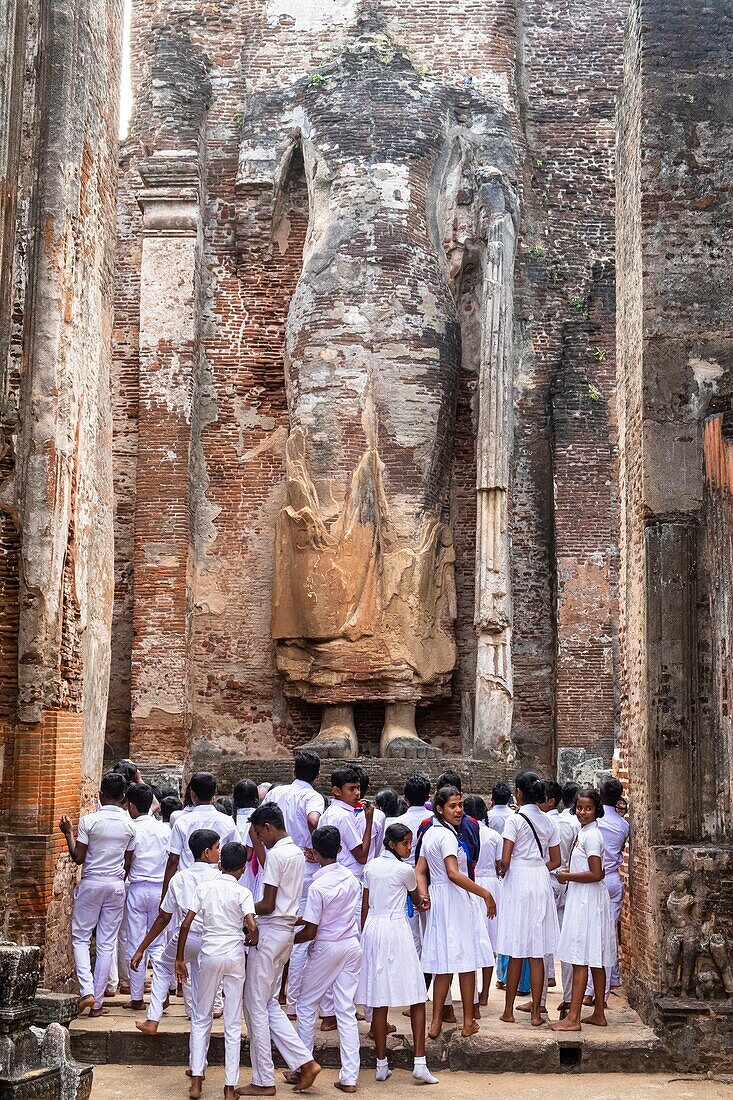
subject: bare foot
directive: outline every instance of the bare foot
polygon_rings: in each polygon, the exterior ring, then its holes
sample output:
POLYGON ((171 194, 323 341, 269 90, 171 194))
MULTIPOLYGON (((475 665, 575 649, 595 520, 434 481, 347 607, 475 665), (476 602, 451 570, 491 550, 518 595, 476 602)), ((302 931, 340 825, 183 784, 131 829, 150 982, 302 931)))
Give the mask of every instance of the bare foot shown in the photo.
POLYGON ((506 983, 497 981, 496 984, 496 989, 504 991, 506 988, 506 983))
POLYGON ((594 1006, 594 998, 591 996, 585 996, 583 999, 582 1004, 586 1006, 594 1006))
POLYGON ((170 1006, 170 994, 169 994, 164 1002, 162 1007, 164 1011, 168 1009, 170 1006))
POLYGON ((213 1012, 213 1019, 219 1019, 223 1017, 223 1009, 213 1012))
POLYGON ((97 1008, 92 1008, 89 1012, 89 1018, 97 1018, 103 1015, 108 1015, 109 1011, 101 1007, 97 1008))
POLYGON ((192 1076, 188 1095, 191 1100, 199 1100, 202 1095, 203 1083, 203 1076, 192 1076))
POLYGON ((564 1032, 581 1032, 581 1024, 576 1024, 567 1019, 564 1020, 548 1024, 550 1030, 564 1032))
POLYGON ((235 1086, 224 1086, 224 1100, 235 1100, 235 1086))
POLYGON ((505 1012, 499 1018, 500 1022, 512 1023, 516 1023, 513 1013, 505 1012))
POLYGON ((294 1013, 286 1013, 288 1020, 294 1023, 297 1019, 297 1015, 294 1013))
POLYGON ((335 1016, 322 1017, 320 1028, 320 1032, 329 1032, 337 1030, 337 1022, 335 1016))
POLYGON ((479 1003, 474 1003, 473 1018, 476 1022, 482 1018, 481 1015, 479 1003))
POLYGON ((283 1078, 288 1084, 295 1085, 299 1084, 300 1080, 300 1071, 288 1071, 283 1072, 283 1078))
POLYGON ((258 1086, 252 1084, 236 1089, 236 1096, 272 1096, 276 1094, 276 1090, 275 1086, 258 1086))
POLYGON ((408 1009, 404 1009, 402 1012, 402 1016, 407 1017, 411 1017, 411 1011, 408 1007, 408 1009))
POLYGON ((88 995, 82 998, 79 1003, 79 1014, 81 1014, 88 1009, 93 1009, 95 999, 93 993, 92 995, 88 995))
POLYGON ((121 1007, 126 1010, 138 1011, 143 1010, 146 1006, 144 1000, 131 1000, 127 1002, 123 1003, 121 1007))
POLYGON ((548 988, 556 988, 557 983, 555 978, 550 978, 548 981, 548 988))
MULTIPOLYGON (((545 1021, 543 1020, 542 1009, 537 1013, 532 1013, 530 1020, 532 1026, 537 1027, 542 1026, 545 1021)), ((546 1016, 546 1009, 545 1014, 546 1016)))
POLYGON ((457 1023, 457 1020, 454 1009, 451 1005, 447 1007, 444 1007, 442 1015, 442 1023, 457 1023))
POLYGON ((118 991, 120 995, 129 996, 131 993, 131 989, 129 983, 123 983, 119 983, 118 991))
POLYGON ((333 1087, 345 1093, 354 1093, 358 1090, 355 1085, 348 1085, 343 1083, 339 1081, 335 1081, 333 1087))
POLYGON ((467 1028, 464 1026, 461 1033, 463 1037, 470 1037, 476 1034, 480 1030, 480 1026, 476 1020, 471 1020, 467 1028))
POLYGON ((442 1029, 442 1024, 438 1024, 437 1028, 433 1025, 429 1028, 427 1034, 430 1039, 436 1040, 440 1036, 442 1029))
POLYGON ((599 1016, 595 1011, 592 1015, 582 1018, 582 1023, 597 1026, 604 1027, 608 1026, 606 1018, 602 1012, 599 1016))
MULTIPOLYGON (((533 1006, 531 1001, 515 1005, 517 1011, 519 1011, 527 1013, 531 1013, 533 1010, 533 1006)), ((547 1014, 547 1010, 546 1006, 542 1005, 539 1010, 541 1014, 542 1013, 547 1014)))
POLYGON ((311 1060, 304 1065, 300 1067, 300 1079, 298 1085, 294 1087, 294 1092, 302 1092, 310 1088, 321 1071, 321 1067, 315 1060, 311 1060))
POLYGON ((483 994, 483 991, 479 998, 479 1002, 478 1002, 481 1007, 486 1007, 488 1004, 489 996, 488 992, 483 994))
MULTIPOLYGON (((388 1023, 387 1026, 387 1034, 394 1034, 397 1029, 395 1025, 388 1023)), ((372 1026, 367 1034, 367 1038, 374 1040, 374 1035, 372 1026)))
POLYGON ((147 1019, 142 1021, 135 1021, 136 1028, 141 1032, 148 1035, 156 1035, 159 1025, 157 1021, 147 1019))

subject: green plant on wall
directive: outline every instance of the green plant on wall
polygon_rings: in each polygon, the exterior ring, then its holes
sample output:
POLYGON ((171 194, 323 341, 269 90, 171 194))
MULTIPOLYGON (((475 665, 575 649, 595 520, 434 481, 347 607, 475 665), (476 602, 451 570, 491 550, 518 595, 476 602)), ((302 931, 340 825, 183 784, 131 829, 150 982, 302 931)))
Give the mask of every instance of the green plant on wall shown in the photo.
POLYGON ((534 244, 530 250, 532 255, 536 257, 540 257, 544 256, 545 252, 545 247, 539 244, 534 244))
POLYGON ((598 386, 591 382, 588 387, 588 392, 591 399, 595 402, 600 402, 602 398, 602 394, 598 386))
POLYGON ((243 131, 244 127, 244 118, 243 114, 237 113, 234 117, 234 122, 237 132, 241 135, 243 131))
POLYGON ((309 86, 316 87, 324 87, 327 82, 326 78, 323 73, 316 71, 309 74, 308 81, 309 86))
POLYGON ((589 315, 585 300, 584 298, 577 296, 570 298, 570 306, 579 313, 580 313, 583 318, 587 319, 589 315))
POLYGON ((598 346, 595 350, 594 355, 595 359, 599 362, 605 362, 607 359, 607 354, 606 350, 598 346))

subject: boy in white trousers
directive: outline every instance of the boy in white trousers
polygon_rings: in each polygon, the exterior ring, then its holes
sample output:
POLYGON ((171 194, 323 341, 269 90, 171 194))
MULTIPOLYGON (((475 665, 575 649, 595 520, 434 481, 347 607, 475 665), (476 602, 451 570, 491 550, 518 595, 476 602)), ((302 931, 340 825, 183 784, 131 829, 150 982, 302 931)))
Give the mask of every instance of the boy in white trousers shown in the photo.
POLYGON ((299 1071, 297 1091, 303 1091, 312 1085, 321 1068, 296 1033, 277 999, 283 970, 292 950, 296 922, 305 873, 305 861, 303 853, 286 832, 282 812, 276 805, 270 803, 259 806, 250 817, 250 825, 268 854, 263 873, 264 895, 255 908, 260 930, 260 937, 256 950, 250 952, 244 998, 244 1010, 250 1044, 252 1083, 236 1094, 246 1096, 275 1095, 275 1077, 271 1045, 273 1041, 291 1071, 299 1071))
POLYGON ((221 845, 231 842, 239 842, 239 833, 233 818, 222 813, 213 804, 217 790, 217 782, 213 774, 206 772, 196 772, 191 778, 187 787, 192 804, 189 809, 183 811, 172 827, 169 844, 169 855, 161 894, 165 894, 171 879, 176 872, 191 866, 194 861, 188 843, 188 836, 197 829, 209 829, 219 834, 221 845))
MULTIPOLYGON (((310 944, 301 984, 297 1020, 297 1032, 304 1045, 312 1052, 313 1048, 318 1007, 325 993, 331 990, 339 1035, 341 1071, 335 1087, 347 1093, 355 1093, 360 1067, 360 1043, 355 1004, 355 998, 360 974, 362 953, 355 913, 362 894, 361 885, 352 873, 338 862, 337 858, 341 843, 340 833, 333 825, 316 829, 312 839, 314 854, 319 867, 313 877, 303 915, 304 925, 295 938, 296 944, 310 944)), ((299 1074, 288 1074, 285 1079, 295 1085, 299 1084, 299 1074)))
MULTIPOLYGON (((192 866, 175 874, 161 903, 158 915, 150 930, 136 949, 130 961, 131 970, 136 971, 149 947, 171 926, 171 930, 160 956, 153 959, 153 975, 146 1021, 136 1021, 136 1028, 145 1034, 152 1035, 156 1033, 167 1002, 174 975, 178 933, 198 887, 220 877, 219 865, 220 843, 218 834, 211 830, 195 830, 188 838, 189 847, 195 861, 192 866)), ((184 960, 188 968, 188 979, 182 986, 186 1011, 190 1018, 196 991, 201 945, 202 921, 198 919, 193 922, 188 935, 184 960)))
MULTIPOLYGON (((286 830, 294 842, 303 852, 306 860, 303 890, 299 906, 299 913, 304 911, 311 881, 318 868, 311 849, 311 838, 325 809, 325 799, 312 787, 318 777, 320 769, 320 758, 317 753, 306 749, 299 749, 294 752, 294 781, 289 785, 272 787, 262 802, 278 804, 283 816, 286 830)), ((296 1015, 298 998, 307 951, 307 945, 296 940, 290 959, 287 983, 287 1014, 292 1017, 296 1015)))
POLYGON ((72 944, 81 997, 79 1011, 89 1010, 89 1016, 100 1016, 125 905, 125 877, 129 870, 135 845, 135 829, 125 807, 126 782, 122 774, 108 773, 102 777, 99 796, 100 810, 80 818, 76 842, 71 819, 64 815, 58 825, 65 838, 71 859, 82 868, 82 878, 74 893, 72 924, 72 944), (91 971, 90 945, 96 927, 96 960, 93 976, 91 971))
POLYGON ((245 974, 245 940, 242 931, 246 929, 248 946, 257 945, 258 930, 254 915, 254 900, 250 891, 238 883, 248 862, 246 848, 239 842, 222 845, 220 857, 221 877, 212 882, 204 882, 197 887, 179 933, 175 967, 176 976, 183 983, 189 978, 185 957, 188 934, 198 915, 202 925, 198 980, 192 1006, 190 1041, 190 1097, 195 1100, 201 1096, 217 990, 221 987, 224 993, 225 1100, 233 1100, 238 1082, 242 1032, 242 999, 245 974))
MULTIPOLYGON (((155 794, 149 785, 134 783, 127 788, 128 810, 135 829, 135 845, 128 881, 126 907, 127 931, 127 955, 128 969, 136 945, 142 941, 153 925, 159 912, 160 895, 167 862, 170 831, 166 825, 149 814, 155 794)), ((142 966, 129 970, 131 1000, 123 1006, 136 1011, 144 1008, 144 986, 148 957, 155 959, 162 954, 164 947, 162 940, 156 940, 143 955, 142 966)))

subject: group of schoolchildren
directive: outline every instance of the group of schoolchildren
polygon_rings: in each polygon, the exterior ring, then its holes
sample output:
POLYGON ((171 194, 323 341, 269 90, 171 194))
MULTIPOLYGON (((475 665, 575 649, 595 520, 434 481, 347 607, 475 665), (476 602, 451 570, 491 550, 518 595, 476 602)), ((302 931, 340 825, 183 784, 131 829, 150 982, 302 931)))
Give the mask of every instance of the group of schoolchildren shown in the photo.
POLYGON ((329 805, 314 787, 320 771, 319 755, 307 749, 294 752, 294 782, 274 787, 242 779, 228 799, 217 799, 217 782, 209 772, 194 773, 186 788, 184 804, 142 782, 135 766, 125 761, 102 777, 97 811, 80 818, 76 839, 69 818, 60 821, 71 858, 83 868, 73 903, 72 940, 81 997, 79 1010, 100 1016, 123 929, 132 1010, 148 1010, 136 1026, 145 1034, 155 1034, 171 997, 180 989, 190 1023, 189 1096, 202 1096, 212 1022, 223 1015, 225 1054, 225 1098, 276 1094, 273 1042, 289 1068, 283 1078, 299 1092, 310 1088, 321 1069, 313 1055, 318 1016, 323 1030, 338 1030, 342 1068, 335 1088, 354 1093, 360 1071, 359 1019, 368 1019, 375 1046, 377 1082, 391 1076, 387 1057, 388 1009, 401 1008, 411 1021, 416 1083, 437 1084, 426 1063, 426 1003, 432 983, 432 1017, 427 1034, 436 1039, 445 1022, 456 1022, 451 995, 452 975, 458 975, 465 1038, 475 1034, 496 964, 497 987, 505 990, 504 1022, 515 1022, 515 1007, 538 1026, 547 1021, 546 993, 554 983, 555 959, 561 961, 563 1000, 554 1030, 580 1031, 581 1022, 603 1026, 609 989, 620 984, 616 931, 623 895, 620 872, 629 826, 618 810, 623 788, 608 778, 599 789, 541 780, 533 771, 518 774, 513 792, 502 782, 493 786, 490 809, 480 796, 462 796, 460 776, 446 771, 433 786, 425 775, 410 776, 401 798, 391 790, 380 792, 374 805, 366 798, 369 776, 358 764, 333 770, 329 805), (238 1089, 243 1014, 250 1043, 251 1084, 238 1089), (90 947, 96 932, 96 961, 92 972, 90 947), (527 991, 531 999, 515 1006, 517 994, 527 991), (594 1010, 582 1018, 583 1003, 594 1010))

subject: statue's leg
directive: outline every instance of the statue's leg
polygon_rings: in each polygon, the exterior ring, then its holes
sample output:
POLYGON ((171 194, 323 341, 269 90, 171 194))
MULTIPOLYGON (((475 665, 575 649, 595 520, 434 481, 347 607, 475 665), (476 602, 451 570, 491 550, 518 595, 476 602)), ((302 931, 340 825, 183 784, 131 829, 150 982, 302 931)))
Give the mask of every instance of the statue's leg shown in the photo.
POLYGON ((681 982, 681 996, 688 997, 693 983, 695 966, 699 950, 699 943, 697 939, 688 939, 683 942, 682 953, 681 982))
POLYGON ((303 747, 317 752, 321 758, 332 759, 355 759, 358 754, 358 743, 352 705, 325 705, 323 709, 320 729, 316 738, 303 747))
POLYGON ((385 719, 380 742, 380 756, 385 757, 425 759, 424 758, 441 756, 441 750, 428 744, 420 739, 416 733, 415 720, 416 705, 408 703, 385 704, 385 719))

